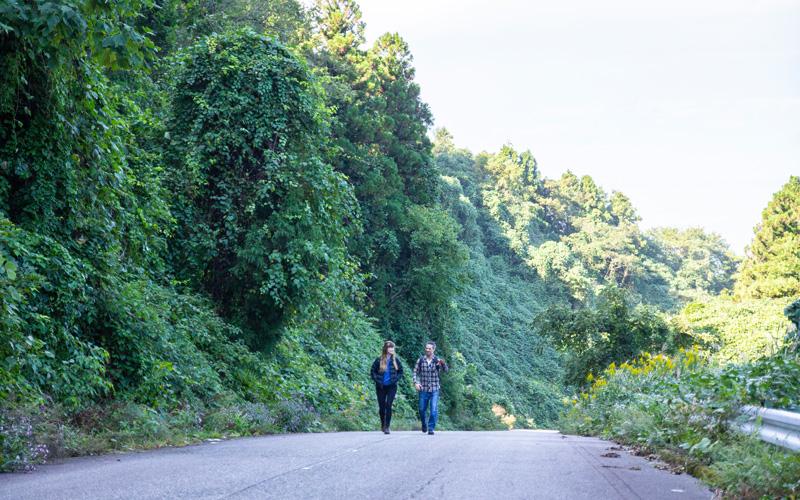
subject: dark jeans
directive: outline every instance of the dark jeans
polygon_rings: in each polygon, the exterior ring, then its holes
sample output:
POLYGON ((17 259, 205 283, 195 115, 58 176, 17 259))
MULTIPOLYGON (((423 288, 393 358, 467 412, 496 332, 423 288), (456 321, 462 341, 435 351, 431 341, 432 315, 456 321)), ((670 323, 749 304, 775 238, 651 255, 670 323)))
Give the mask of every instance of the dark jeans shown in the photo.
POLYGON ((381 429, 390 427, 392 412, 392 406, 397 390, 397 384, 393 384, 388 386, 384 386, 381 384, 376 384, 376 391, 379 407, 379 413, 381 421, 381 429))
POLYGON ((419 415, 423 428, 429 431, 433 431, 435 429, 438 417, 438 409, 439 391, 419 391, 419 415), (426 413, 428 405, 430 405, 430 415, 428 420, 426 422, 426 413))

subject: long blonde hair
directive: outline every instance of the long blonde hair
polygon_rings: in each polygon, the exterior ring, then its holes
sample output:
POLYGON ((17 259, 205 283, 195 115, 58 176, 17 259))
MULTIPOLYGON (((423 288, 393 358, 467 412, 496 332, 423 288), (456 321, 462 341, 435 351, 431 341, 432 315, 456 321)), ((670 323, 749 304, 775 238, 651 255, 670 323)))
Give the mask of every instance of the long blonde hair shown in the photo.
MULTIPOLYGON (((379 372, 383 374, 386 370, 388 353, 388 349, 391 347, 395 347, 395 344, 391 340, 386 340, 384 343, 380 359, 379 372)), ((398 370, 397 357, 395 354, 392 358, 392 363, 396 372, 398 370)))

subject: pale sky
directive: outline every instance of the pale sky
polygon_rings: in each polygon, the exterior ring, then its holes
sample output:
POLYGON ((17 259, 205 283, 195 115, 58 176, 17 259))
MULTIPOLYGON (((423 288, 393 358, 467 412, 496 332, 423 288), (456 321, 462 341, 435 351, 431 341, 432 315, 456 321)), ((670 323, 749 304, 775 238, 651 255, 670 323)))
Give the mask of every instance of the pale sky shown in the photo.
POLYGON ((423 98, 432 108, 436 127, 448 127, 458 145, 476 152, 498 150, 505 142, 533 152, 545 177, 555 178, 568 169, 579 175, 590 174, 606 191, 619 190, 629 196, 641 215, 643 226, 701 227, 722 235, 736 253, 742 254, 769 199, 793 175, 800 175, 800 0, 666 0, 659 2, 643 0, 478 1, 404 0, 360 0, 369 43, 386 31, 399 32, 410 45, 423 98))

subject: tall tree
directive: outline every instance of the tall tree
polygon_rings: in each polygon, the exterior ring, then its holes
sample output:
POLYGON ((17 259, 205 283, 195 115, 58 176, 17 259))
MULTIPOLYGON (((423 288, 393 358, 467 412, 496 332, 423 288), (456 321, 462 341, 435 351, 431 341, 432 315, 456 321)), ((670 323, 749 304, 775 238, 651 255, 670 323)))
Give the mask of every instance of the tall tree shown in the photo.
POLYGON ((362 214, 364 229, 362 237, 351 240, 351 248, 361 261, 362 269, 370 275, 368 282, 369 313, 377 317, 387 335, 411 335, 424 329, 439 331, 443 330, 441 307, 448 300, 420 299, 420 289, 431 290, 427 283, 442 282, 439 292, 451 297, 454 289, 447 284, 460 282, 460 266, 467 257, 457 240, 457 226, 447 213, 436 206, 440 185, 439 174, 432 157, 427 131, 432 119, 428 108, 421 100, 408 45, 396 34, 382 35, 370 49, 364 49, 364 26, 358 6, 353 0, 322 0, 316 3, 315 43, 309 50, 309 58, 316 66, 330 106, 333 110, 331 163, 353 183, 362 214))
POLYGON ((687 298, 697 298, 699 294, 719 294, 723 289, 733 289, 733 277, 738 261, 724 240, 716 233, 708 233, 700 228, 691 228, 684 230, 672 228, 659 228, 647 232, 646 237, 650 240, 645 252, 652 258, 665 264, 673 275, 672 284, 675 293, 687 298))
POLYGON ((736 288, 737 294, 750 297, 784 297, 800 295, 800 176, 791 176, 789 180, 774 196, 762 213, 762 220, 755 230, 754 238, 747 250, 745 259, 739 272, 736 288))
POLYGON ((404 192, 412 202, 427 205, 435 204, 437 198, 439 175, 431 154, 431 143, 427 136, 427 128, 432 125, 432 115, 427 104, 421 101, 419 85, 413 81, 416 73, 412 65, 413 58, 406 42, 396 33, 387 33, 377 39, 367 56, 367 90, 374 110, 384 115, 383 125, 385 133, 378 137, 378 142, 386 155, 393 160, 404 182, 404 192))

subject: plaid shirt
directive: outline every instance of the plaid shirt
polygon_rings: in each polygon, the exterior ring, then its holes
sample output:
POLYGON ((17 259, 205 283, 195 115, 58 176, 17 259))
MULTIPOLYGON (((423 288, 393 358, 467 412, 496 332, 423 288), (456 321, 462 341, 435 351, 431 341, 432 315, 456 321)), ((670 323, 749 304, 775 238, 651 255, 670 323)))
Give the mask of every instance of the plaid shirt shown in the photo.
POLYGON ((449 371, 449 369, 445 362, 441 367, 438 359, 435 355, 429 364, 425 356, 421 356, 416 363, 413 376, 414 383, 420 383, 422 392, 431 392, 440 390, 440 383, 439 370, 449 371))

